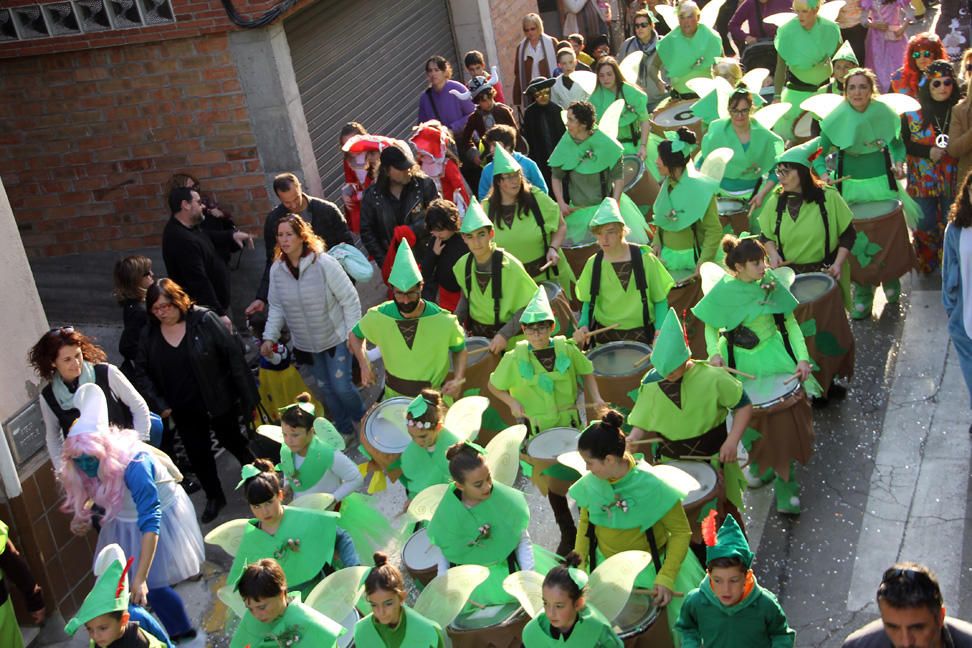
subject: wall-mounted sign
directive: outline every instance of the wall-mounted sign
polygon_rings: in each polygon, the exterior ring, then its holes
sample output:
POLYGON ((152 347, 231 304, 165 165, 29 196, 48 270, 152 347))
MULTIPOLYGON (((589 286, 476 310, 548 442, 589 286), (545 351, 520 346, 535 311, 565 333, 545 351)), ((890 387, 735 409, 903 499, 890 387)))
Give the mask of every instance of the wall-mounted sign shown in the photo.
POLYGON ((22 466, 44 447, 46 442, 46 431, 38 400, 33 400, 2 424, 5 434, 14 459, 18 467, 22 466))

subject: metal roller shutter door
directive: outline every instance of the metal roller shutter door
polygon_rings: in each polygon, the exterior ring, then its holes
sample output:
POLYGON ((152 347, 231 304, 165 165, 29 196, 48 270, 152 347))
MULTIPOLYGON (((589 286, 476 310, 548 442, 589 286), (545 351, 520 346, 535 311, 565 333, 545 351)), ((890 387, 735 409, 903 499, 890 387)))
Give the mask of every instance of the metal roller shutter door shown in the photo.
POLYGON ((345 1, 324 0, 284 22, 297 82, 326 198, 339 202, 339 190, 343 182, 342 159, 338 146, 340 128, 349 121, 359 121, 372 133, 400 137, 405 136, 416 121, 419 96, 427 86, 423 65, 428 56, 440 54, 452 62, 455 76, 459 77, 462 69, 457 61, 450 17, 446 0, 379 0, 345 1))

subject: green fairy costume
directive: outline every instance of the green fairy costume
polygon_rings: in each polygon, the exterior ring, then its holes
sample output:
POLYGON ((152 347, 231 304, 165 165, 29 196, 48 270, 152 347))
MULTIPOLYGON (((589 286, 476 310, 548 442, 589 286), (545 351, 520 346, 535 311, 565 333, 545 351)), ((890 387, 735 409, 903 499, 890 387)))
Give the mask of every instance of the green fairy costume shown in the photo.
MULTIPOLYGON (((670 176, 665 178, 653 206, 652 224, 658 228, 656 239, 661 249, 660 260, 670 272, 695 270, 700 263, 714 259, 723 232, 716 201, 719 185, 717 181, 696 171, 690 162, 678 180, 670 176)), ((681 144, 687 147, 684 142, 674 142, 673 151, 681 144)))
MULTIPOLYGON (((332 466, 334 462, 335 447, 327 442, 315 433, 311 440, 299 469, 297 468, 293 451, 286 444, 280 446, 280 462, 277 467, 284 475, 295 494, 312 491, 332 466)), ((340 437, 333 425, 325 419, 319 418, 336 433, 340 437)), ((315 428, 317 424, 315 419, 315 428)))
POLYGON ((778 135, 764 126, 754 119, 750 118, 750 140, 744 145, 733 127, 730 117, 713 121, 702 140, 701 151, 698 161, 699 165, 714 150, 725 147, 732 150, 733 154, 726 167, 720 187, 725 191, 733 192, 754 191, 765 175, 771 171, 777 158, 784 152, 784 142, 778 135))
POLYGON ((258 620, 249 612, 245 613, 231 641, 230 648, 278 648, 282 646, 298 648, 336 648, 338 638, 347 631, 342 625, 301 602, 300 592, 287 593, 288 603, 283 614, 275 620, 265 623, 258 620))
POLYGON ((258 519, 251 519, 247 523, 238 549, 227 577, 227 583, 233 583, 238 579, 245 566, 264 558, 273 558, 279 563, 285 574, 291 591, 308 592, 320 579, 323 568, 334 561, 336 532, 339 517, 338 513, 313 510, 285 506, 283 517, 275 534, 271 535, 260 528, 258 519))
POLYGON ((516 600, 502 588, 502 580, 511 573, 510 561, 529 523, 530 511, 523 493, 503 484, 494 482, 490 497, 471 508, 462 503, 462 493, 454 485, 447 489, 427 528, 430 542, 438 547, 451 565, 476 564, 489 568, 491 575, 475 589, 469 600, 482 605, 504 604, 516 600))
MULTIPOLYGON (((535 282, 548 281, 558 282, 566 291, 575 278, 565 256, 561 253, 559 262, 555 267, 540 271, 539 269, 547 263, 546 256, 554 236, 560 227, 561 215, 557 204, 545 191, 531 186, 532 204, 524 211, 519 204, 500 208, 500 218, 493 223, 495 235, 494 242, 519 260, 535 282)), ((521 172, 521 165, 497 142, 494 151, 494 175, 521 172)), ((493 201, 499 199, 491 195, 481 204, 488 215, 493 201)))
MULTIPOLYGON (((605 262, 603 252, 599 251, 588 259, 574 289, 581 304, 580 328, 586 326, 592 330, 607 324, 618 324, 618 328, 611 333, 619 339, 634 339, 650 344, 653 340, 655 327, 663 320, 668 308, 667 297, 674 283, 668 271, 648 246, 629 244, 631 259, 624 262, 605 262)), ((616 202, 611 198, 604 198, 589 226, 594 228, 614 223, 624 224, 616 202)))
MULTIPOLYGON (((613 195, 613 183, 622 177, 621 159, 624 147, 614 138, 597 128, 585 139, 578 142, 566 131, 547 160, 553 175, 568 186, 571 206, 576 209, 566 217, 567 237, 570 241, 582 241, 587 238, 590 222, 604 198, 613 195)), ((622 194, 619 203, 621 215, 631 231, 629 237, 632 242, 643 244, 648 242, 647 228, 644 216, 639 208, 626 194, 622 194)))
POLYGON ((574 625, 568 639, 564 640, 558 631, 558 638, 554 638, 551 623, 543 611, 528 623, 524 629, 522 637, 524 648, 621 648, 624 644, 614 631, 610 623, 600 612, 588 605, 579 611, 574 625))
MULTIPOLYGON (((810 30, 803 28, 796 16, 783 24, 777 31, 774 42, 778 55, 786 65, 787 73, 783 89, 777 86, 776 92, 781 101, 791 104, 789 111, 776 123, 774 129, 785 141, 793 137, 793 124, 803 111, 799 106, 803 101, 817 93, 829 80, 833 72, 832 58, 842 42, 839 25, 831 20, 818 16, 810 30)), ((812 8, 818 7, 818 0, 806 0, 806 4, 812 8)))
MULTIPOLYGON (((457 317, 430 301, 424 301, 424 310, 418 318, 404 318, 394 301, 387 301, 368 310, 351 331, 360 340, 369 340, 381 349, 386 375, 384 398, 415 395, 424 388, 440 389, 449 371, 451 355, 465 349, 465 335, 457 317)), ((402 240, 389 279, 391 285, 401 291, 405 292, 415 289, 423 280, 408 243, 402 240)))
POLYGON ((402 619, 395 628, 379 623, 371 614, 358 621, 354 629, 354 645, 358 648, 442 648, 444 644, 441 629, 438 624, 426 618, 408 606, 402 606, 402 619))
POLYGON ((622 83, 620 94, 607 89, 599 84, 588 100, 595 108, 597 117, 599 121, 609 106, 618 99, 624 100, 625 105, 618 122, 618 133, 617 140, 622 144, 625 154, 637 154, 642 134, 642 124, 650 118, 647 109, 647 98, 644 92, 629 83, 622 83))
POLYGON ((718 532, 716 544, 706 548, 707 563, 719 558, 734 558, 740 560, 746 576, 742 599, 731 606, 724 605, 714 591, 708 574, 700 585, 686 595, 676 628, 681 637, 683 648, 750 648, 760 646, 776 648, 792 648, 795 643, 795 632, 788 625, 786 614, 773 594, 759 586, 750 568, 754 555, 734 518, 728 516, 718 532))
MULTIPOLYGON (((413 497, 429 486, 447 483, 451 480, 446 452, 454 444, 459 441, 458 436, 442 427, 434 445, 429 448, 422 447, 413 440, 408 445, 399 460, 404 484, 409 498, 413 497)), ((426 412, 428 404, 424 397, 420 394, 409 404, 408 413, 416 420, 426 412)))
MULTIPOLYGON (((485 267, 480 267, 472 253, 465 254, 454 264, 453 273, 468 304, 470 334, 491 338, 523 309, 536 291, 537 285, 517 258, 499 247, 494 247, 490 261, 485 267)), ((493 228, 480 204, 473 198, 462 221, 460 233, 469 234, 484 227, 493 228)), ((509 340, 511 347, 517 338, 513 336, 509 340)))
POLYGON ((686 83, 691 79, 711 76, 711 68, 716 58, 722 56, 723 50, 721 38, 712 28, 700 23, 693 37, 686 37, 680 28, 673 29, 659 41, 657 47, 658 55, 671 82, 673 90, 682 95, 694 95, 686 83))
MULTIPOLYGON (((720 355, 728 366, 759 377, 781 374, 793 374, 799 361, 811 362, 800 326, 793 314, 799 303, 789 290, 795 278, 794 272, 787 267, 776 270, 767 269, 761 281, 747 282, 725 273, 706 293, 692 311, 706 326, 706 338, 709 356, 720 355)), ((819 397, 822 393, 816 379, 811 376, 803 385, 808 394, 819 397)))

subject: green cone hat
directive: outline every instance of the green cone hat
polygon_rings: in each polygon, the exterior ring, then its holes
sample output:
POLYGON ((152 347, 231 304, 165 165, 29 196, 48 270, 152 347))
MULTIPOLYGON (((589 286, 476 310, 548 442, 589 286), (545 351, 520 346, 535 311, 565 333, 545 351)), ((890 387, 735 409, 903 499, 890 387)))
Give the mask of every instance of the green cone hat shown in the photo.
POLYGON ((537 289, 534 295, 525 308, 519 322, 524 325, 542 322, 551 322, 555 321, 555 316, 550 306, 548 297, 546 291, 541 284, 537 289))
POLYGON ((785 163, 801 165, 810 168, 811 164, 810 157, 816 153, 820 147, 820 138, 818 137, 803 144, 789 148, 780 155, 776 160, 776 164, 785 163))
POLYGON ((613 197, 607 197, 602 200, 589 224, 589 228, 593 230, 596 227, 614 223, 626 224, 621 214, 618 203, 613 197))
POLYGON ((506 174, 521 171, 522 168, 518 161, 504 148, 502 144, 497 142, 494 147, 493 160, 493 171, 494 175, 506 174))
POLYGON ((126 575, 129 567, 118 560, 114 560, 97 579, 75 616, 65 625, 65 632, 73 636, 77 630, 89 621, 99 616, 114 612, 123 612, 128 610, 129 598, 129 592, 126 575))
POLYGON ((832 59, 832 62, 841 61, 847 61, 852 62, 855 66, 860 64, 849 41, 844 41, 840 48, 836 52, 832 59))
POLYGON ((464 234, 470 234, 479 229, 486 227, 492 228, 492 224, 482 207, 475 197, 472 197, 463 217, 460 232, 464 234))
MULTIPOLYGON (((706 547, 706 564, 718 558, 739 558, 747 569, 751 566, 754 556, 744 535, 731 513, 727 517, 718 531, 715 545, 706 547)), ((714 516, 712 520, 714 526, 714 516)))
POLYGON ((410 247, 406 240, 402 239, 398 248, 388 280, 389 284, 401 291, 406 292, 414 287, 423 281, 422 276, 410 247))
POLYGON ((663 377, 670 375, 690 358, 690 351, 685 339, 684 333, 680 319, 674 309, 670 308, 662 326, 651 355, 651 361, 657 373, 663 377))

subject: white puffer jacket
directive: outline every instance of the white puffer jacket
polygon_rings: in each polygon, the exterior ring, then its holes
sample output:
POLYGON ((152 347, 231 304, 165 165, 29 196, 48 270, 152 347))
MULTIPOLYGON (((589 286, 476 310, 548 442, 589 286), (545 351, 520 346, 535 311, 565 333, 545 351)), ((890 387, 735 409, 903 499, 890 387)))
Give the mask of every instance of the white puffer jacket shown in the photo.
POLYGON ((283 260, 274 261, 270 271, 268 300, 269 310, 263 340, 277 342, 283 324, 288 325, 295 349, 314 353, 326 350, 346 342, 349 332, 361 317, 360 303, 356 290, 338 261, 327 254, 312 253, 301 258, 299 266, 299 279, 295 279, 283 260))

